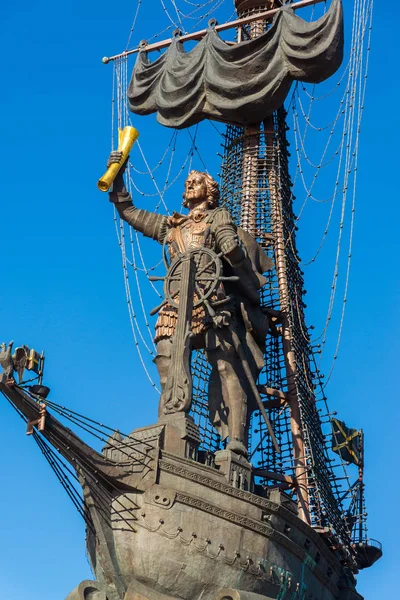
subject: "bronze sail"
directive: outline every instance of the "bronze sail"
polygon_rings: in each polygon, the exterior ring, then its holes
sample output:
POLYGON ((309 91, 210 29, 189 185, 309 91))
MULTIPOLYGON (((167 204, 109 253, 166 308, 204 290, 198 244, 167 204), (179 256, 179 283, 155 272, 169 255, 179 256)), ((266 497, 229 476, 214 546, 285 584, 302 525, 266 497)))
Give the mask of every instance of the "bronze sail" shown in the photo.
POLYGON ((128 92, 130 110, 137 115, 145 115, 157 112, 158 121, 164 126, 176 128, 189 127, 205 119, 210 119, 240 125, 261 122, 282 105, 294 80, 316 84, 332 76, 340 66, 343 58, 343 13, 341 0, 334 0, 326 14, 315 22, 308 22, 295 15, 289 6, 283 7, 276 15, 272 25, 262 36, 230 46, 225 43, 213 28, 209 28, 204 38, 190 52, 185 52, 183 44, 176 38, 166 52, 153 62, 149 61, 145 47, 139 54, 132 76, 128 92))

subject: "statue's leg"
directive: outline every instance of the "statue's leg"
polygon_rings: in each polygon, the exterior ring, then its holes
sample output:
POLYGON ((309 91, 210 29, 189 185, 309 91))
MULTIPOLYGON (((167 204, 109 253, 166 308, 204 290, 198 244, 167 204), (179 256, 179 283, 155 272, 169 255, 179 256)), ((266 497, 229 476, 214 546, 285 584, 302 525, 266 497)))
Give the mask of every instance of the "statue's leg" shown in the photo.
MULTIPOLYGON (((255 407, 254 399, 241 361, 234 347, 229 329, 225 328, 217 333, 218 342, 207 350, 207 356, 212 369, 209 390, 209 398, 210 418, 219 431, 224 440, 228 433, 229 439, 229 448, 239 453, 246 454, 247 443, 248 423, 252 411, 255 407)), ((248 364, 255 382, 263 365, 263 352, 250 333, 241 329, 237 332, 241 340, 248 364)))
MULTIPOLYGON (((220 426, 221 432, 227 431, 229 438, 229 448, 242 454, 247 454, 247 394, 248 394, 245 375, 239 358, 232 344, 229 339, 221 339, 221 344, 214 349, 208 349, 207 355, 212 371, 211 379, 216 383, 209 388, 209 404, 218 415, 221 422, 226 428, 220 426), (215 382, 218 376, 220 385, 215 382), (217 396, 219 390, 222 398, 217 396)), ((222 338, 227 338, 226 334, 221 334, 222 338)))
POLYGON ((161 400, 163 396, 162 392, 163 392, 170 368, 171 362, 172 340, 169 336, 168 338, 164 338, 158 341, 157 346, 157 354, 154 360, 158 371, 161 388, 161 394, 159 408, 159 416, 163 416, 162 405, 161 400))

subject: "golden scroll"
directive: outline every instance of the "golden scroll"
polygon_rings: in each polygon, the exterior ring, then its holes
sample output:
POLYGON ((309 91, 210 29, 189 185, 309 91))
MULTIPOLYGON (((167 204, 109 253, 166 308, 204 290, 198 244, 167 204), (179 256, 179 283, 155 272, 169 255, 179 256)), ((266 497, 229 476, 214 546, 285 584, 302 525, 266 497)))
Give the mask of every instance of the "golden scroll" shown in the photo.
POLYGON ((111 164, 104 175, 99 180, 97 184, 99 189, 104 192, 108 191, 119 171, 127 158, 132 147, 139 135, 139 133, 133 126, 126 126, 123 130, 119 129, 119 142, 117 150, 118 152, 122 152, 121 160, 117 163, 111 164))

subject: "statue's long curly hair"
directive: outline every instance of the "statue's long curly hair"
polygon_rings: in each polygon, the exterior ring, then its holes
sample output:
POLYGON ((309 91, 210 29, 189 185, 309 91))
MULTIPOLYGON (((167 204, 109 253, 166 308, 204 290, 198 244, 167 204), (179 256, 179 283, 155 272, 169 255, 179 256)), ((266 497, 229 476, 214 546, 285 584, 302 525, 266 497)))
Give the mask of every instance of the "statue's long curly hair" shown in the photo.
MULTIPOLYGON (((219 184, 207 173, 193 170, 189 173, 188 178, 192 175, 201 175, 204 179, 206 184, 207 190, 207 195, 208 207, 211 209, 218 207, 220 196, 219 184)), ((188 206, 184 192, 183 197, 183 206, 187 208, 188 206)))

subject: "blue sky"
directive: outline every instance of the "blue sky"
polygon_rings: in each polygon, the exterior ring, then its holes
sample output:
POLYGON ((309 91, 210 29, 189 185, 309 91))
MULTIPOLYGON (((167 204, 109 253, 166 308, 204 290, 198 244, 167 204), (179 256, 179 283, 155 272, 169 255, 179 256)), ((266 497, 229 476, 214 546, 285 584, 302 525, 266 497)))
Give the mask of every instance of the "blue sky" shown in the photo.
MULTIPOLYGON (((111 67, 102 65, 100 57, 124 50, 135 8, 134 3, 123 0, 114 7, 102 0, 59 4, 47 1, 22 2, 3 5, 1 45, 3 90, 0 99, 2 190, 1 244, 4 252, 0 312, 1 338, 47 350, 46 379, 52 390, 52 400, 103 422, 127 430, 154 422, 157 414, 157 398, 140 367, 129 324, 120 259, 111 206, 95 186, 110 149, 111 67)), ((395 597, 399 530, 395 501, 400 491, 396 470, 399 413, 397 386, 399 345, 398 209, 398 98, 397 58, 399 49, 397 21, 393 10, 376 3, 368 87, 362 131, 358 178, 357 211, 350 288, 344 331, 336 367, 327 391, 331 408, 353 426, 363 427, 366 435, 366 476, 370 534, 384 543, 384 557, 374 568, 359 575, 359 590, 367 600, 395 597)), ((23 422, 4 400, 0 405, 3 453, 0 510, 1 561, 0 586, 4 600, 51 600, 64 598, 81 580, 92 577, 85 555, 84 524, 32 440, 25 436, 23 422)), ((327 259, 305 270, 309 321, 320 327, 324 321, 329 290, 327 267, 334 244, 327 244, 327 259)), ((133 42, 162 29, 168 22, 158 0, 144 0, 133 42)), ((148 124, 138 119, 142 145, 151 164, 156 164, 169 134, 150 118, 148 124)), ((325 215, 312 214, 302 222, 299 236, 300 256, 312 254, 325 215)), ((218 173, 219 140, 213 137, 213 128, 206 124, 199 138, 211 173, 218 173)), ((181 190, 179 182, 168 194, 169 205, 179 210, 181 190)), ((145 244, 151 263, 157 263, 160 249, 145 244)), ((323 368, 328 371, 335 339, 333 333, 323 368)), ((155 207, 156 198, 138 198, 137 205, 155 207)), ((196 156, 192 166, 202 168, 196 156)), ((151 308, 158 301, 148 298, 151 308)))

